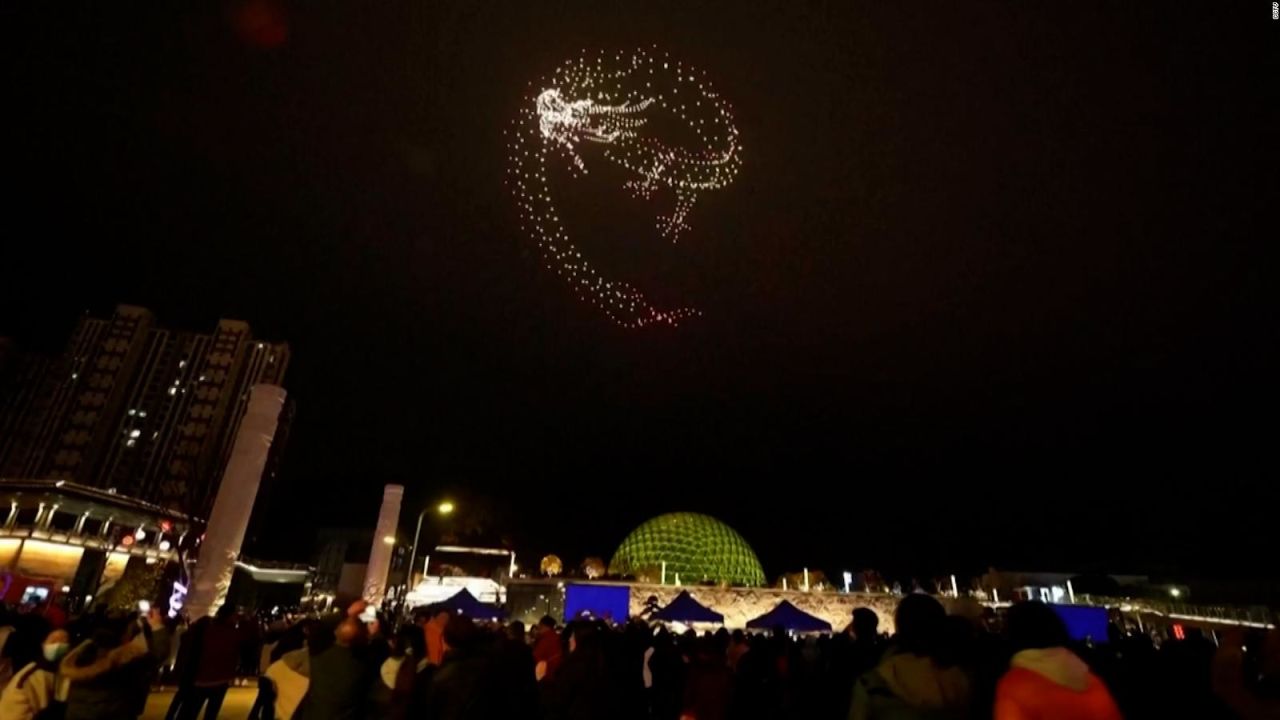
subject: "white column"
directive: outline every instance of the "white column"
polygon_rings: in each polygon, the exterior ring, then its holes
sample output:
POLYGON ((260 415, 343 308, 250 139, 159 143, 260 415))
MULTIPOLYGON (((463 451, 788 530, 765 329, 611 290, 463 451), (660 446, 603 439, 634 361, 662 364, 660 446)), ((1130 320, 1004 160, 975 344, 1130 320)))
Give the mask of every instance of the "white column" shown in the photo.
POLYGON ((236 436, 228 463, 218 489, 193 574, 194 580, 187 598, 186 609, 192 621, 214 612, 225 600, 258 491, 262 475, 286 394, 284 388, 268 384, 256 384, 251 389, 247 409, 236 436))
POLYGON ((385 485, 383 499, 375 531, 363 587, 363 598, 372 605, 380 605, 384 599, 387 578, 397 530, 404 488, 400 485, 385 485))

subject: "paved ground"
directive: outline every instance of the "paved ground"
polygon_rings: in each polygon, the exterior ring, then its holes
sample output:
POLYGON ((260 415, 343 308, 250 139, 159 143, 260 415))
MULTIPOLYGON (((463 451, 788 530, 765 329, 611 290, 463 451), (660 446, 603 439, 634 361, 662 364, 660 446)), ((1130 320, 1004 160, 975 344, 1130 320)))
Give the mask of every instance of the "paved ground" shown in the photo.
MULTIPOLYGON (((252 687, 243 687, 233 688, 229 690, 221 710, 218 716, 218 720, 246 720, 257 693, 256 684, 252 687)), ((172 690, 155 692, 149 696, 146 709, 141 720, 163 720, 173 696, 172 690)))

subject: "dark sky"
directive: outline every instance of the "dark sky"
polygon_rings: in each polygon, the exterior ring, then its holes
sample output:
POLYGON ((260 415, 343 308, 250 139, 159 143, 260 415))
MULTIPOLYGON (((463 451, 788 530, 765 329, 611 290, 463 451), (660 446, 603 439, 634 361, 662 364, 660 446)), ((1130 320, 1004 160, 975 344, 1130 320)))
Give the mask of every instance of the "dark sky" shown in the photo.
POLYGON ((1276 402, 1275 216, 1280 206, 1273 141, 1280 126, 1280 35, 1265 3, 839 3, 645 2, 300 2, 260 4, 170 3, 84 8, 8 2, 2 12, 5 245, 0 270, 0 333, 56 348, 80 312, 128 302, 152 307, 166 324, 208 329, 219 316, 247 319, 261 337, 290 341, 295 353, 287 384, 300 410, 262 552, 306 556, 316 524, 371 525, 383 482, 405 482, 413 505, 457 487, 491 500, 524 550, 607 555, 630 527, 658 511, 694 508, 729 520, 757 549, 771 574, 806 564, 918 572, 986 567, 1249 570, 1274 547, 1276 402), (706 316, 678 329, 616 329, 543 270, 504 186, 504 137, 529 83, 586 49, 654 45, 703 69, 734 106, 746 151, 737 182, 701 200, 680 246, 631 247, 584 237, 583 246, 703 308, 706 316))

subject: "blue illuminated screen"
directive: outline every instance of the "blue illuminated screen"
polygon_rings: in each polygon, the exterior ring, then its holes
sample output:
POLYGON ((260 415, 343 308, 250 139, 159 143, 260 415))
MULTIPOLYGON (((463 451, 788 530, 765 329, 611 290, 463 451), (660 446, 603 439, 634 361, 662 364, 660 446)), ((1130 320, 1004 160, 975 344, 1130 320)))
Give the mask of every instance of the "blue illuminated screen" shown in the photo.
POLYGON ((629 615, 629 606, 630 588, 614 586, 570 584, 566 586, 564 609, 566 622, 580 618, 584 612, 589 613, 591 617, 604 619, 618 623, 625 622, 629 615))
POLYGON ((1070 639, 1077 641, 1090 640, 1095 643, 1108 643, 1108 613, 1106 608, 1075 605, 1051 605, 1066 626, 1070 639))

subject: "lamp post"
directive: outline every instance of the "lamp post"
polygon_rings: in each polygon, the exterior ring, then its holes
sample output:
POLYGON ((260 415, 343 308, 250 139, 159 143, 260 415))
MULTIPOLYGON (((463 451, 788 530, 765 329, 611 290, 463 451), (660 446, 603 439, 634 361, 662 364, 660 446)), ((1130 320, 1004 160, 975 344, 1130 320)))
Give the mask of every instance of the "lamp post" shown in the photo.
MULTIPOLYGON (((419 539, 424 518, 430 508, 425 508, 419 513, 406 574, 405 587, 405 594, 409 591, 416 559, 419 539)), ((434 509, 442 517, 446 517, 452 514, 455 508, 454 503, 450 501, 446 500, 439 503, 434 509)))

